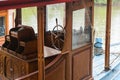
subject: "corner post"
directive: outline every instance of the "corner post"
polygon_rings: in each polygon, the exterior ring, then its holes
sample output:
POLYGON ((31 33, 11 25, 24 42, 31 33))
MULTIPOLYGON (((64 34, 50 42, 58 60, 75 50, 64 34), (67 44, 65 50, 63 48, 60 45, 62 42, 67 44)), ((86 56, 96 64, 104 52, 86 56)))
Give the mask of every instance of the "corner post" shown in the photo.
POLYGON ((106 21, 106 38, 105 51, 105 70, 109 70, 110 68, 110 40, 111 26, 111 10, 112 0, 107 0, 107 8, 106 21))
POLYGON ((39 70, 38 75, 38 80, 45 80, 45 71, 44 66, 45 68, 44 62, 45 64, 44 57, 44 29, 45 23, 44 25, 45 20, 44 15, 45 17, 45 7, 44 6, 42 7, 37 7, 37 11, 38 21, 38 40, 37 38, 38 44, 38 72, 39 70))

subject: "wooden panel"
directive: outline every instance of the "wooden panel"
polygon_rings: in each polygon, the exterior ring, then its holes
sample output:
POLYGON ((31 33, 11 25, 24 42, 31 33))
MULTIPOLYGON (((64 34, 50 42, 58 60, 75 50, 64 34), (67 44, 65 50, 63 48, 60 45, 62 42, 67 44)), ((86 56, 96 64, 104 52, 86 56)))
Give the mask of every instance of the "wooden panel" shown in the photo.
MULTIPOLYGON (((21 76, 19 75, 21 74, 20 71, 21 69, 18 67, 20 66, 18 62, 19 61, 13 63, 13 75, 14 79, 21 76)), ((23 70, 23 72, 24 72, 24 71, 23 70)))
POLYGON ((82 51, 79 51, 73 54, 73 80, 82 80, 86 78, 91 75, 91 48, 88 48, 82 51))
POLYGON ((4 56, 0 54, 0 80, 4 80, 4 77, 1 75, 4 75, 4 56))
POLYGON ((13 74, 12 76, 13 71, 12 64, 12 58, 11 60, 8 56, 5 60, 5 67, 6 71, 5 72, 5 76, 9 79, 13 80, 13 74))
MULTIPOLYGON (((56 62, 55 63, 55 64, 50 66, 47 68, 46 69, 46 74, 45 72, 46 76, 45 74, 45 80, 66 80, 66 73, 65 75, 66 71, 66 59, 62 57, 60 57, 60 59, 56 62)), ((38 80, 38 71, 36 71, 34 72, 29 74, 16 79, 14 80, 38 80)), ((55 59, 55 61, 56 61, 56 60, 55 59)), ((54 62, 54 61, 53 60, 53 62, 54 62)))
POLYGON ((11 80, 15 80, 14 79, 19 77, 30 73, 31 72, 33 72, 37 70, 38 69, 37 60, 36 59, 28 60, 24 60, 17 57, 11 54, 6 52, 7 51, 0 50, 0 77, 4 79, 1 80, 9 80, 7 79, 11 80))
POLYGON ((29 67, 28 70, 29 68, 28 73, 29 73, 33 72, 37 70, 38 70, 38 61, 33 61, 28 64, 29 67))
MULTIPOLYGON (((59 55, 52 61, 47 65, 45 67, 45 80, 69 80, 65 78, 67 78, 67 73, 66 75, 67 71, 66 68, 67 70, 67 64, 66 59, 67 55, 66 54, 63 54, 59 55)), ((36 72, 33 72, 24 76, 20 77, 14 80, 28 80, 26 79, 33 80, 37 80, 38 78, 38 71, 34 71, 36 72)))
MULTIPOLYGON (((12 58, 8 56, 5 58, 6 63, 5 61, 5 66, 6 64, 5 69, 6 69, 5 74, 6 78, 11 79, 9 80, 14 80, 16 78, 22 76, 19 74, 21 74, 21 69, 23 68, 19 68, 22 66, 19 64, 22 64, 19 60, 12 58)), ((25 72, 25 70, 22 71, 23 72, 25 72)))
POLYGON ((50 71, 48 75, 48 72, 45 76, 45 80, 66 80, 65 77, 65 60, 63 60, 60 64, 55 67, 51 72, 50 71))

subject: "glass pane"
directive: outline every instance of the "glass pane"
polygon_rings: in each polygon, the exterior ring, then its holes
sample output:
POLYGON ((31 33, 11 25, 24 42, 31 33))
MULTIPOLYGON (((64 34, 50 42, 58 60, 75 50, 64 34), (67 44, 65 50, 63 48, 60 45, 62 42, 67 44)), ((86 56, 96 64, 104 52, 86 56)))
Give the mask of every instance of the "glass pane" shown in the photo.
POLYGON ((46 46, 48 46, 58 50, 62 50, 64 43, 65 31, 64 26, 65 28, 65 3, 59 3, 61 4, 57 4, 47 5, 46 8, 46 26, 45 30, 46 28, 45 37, 45 41, 44 41, 46 46))
POLYGON ((0 36, 4 36, 5 34, 5 18, 4 17, 0 17, 0 36))
POLYGON ((75 49, 80 47, 90 42, 90 37, 91 29, 90 22, 90 18, 88 14, 90 12, 87 12, 87 9, 82 9, 74 11, 73 12, 73 21, 72 25, 73 23, 72 27, 73 25, 72 30, 72 49, 75 49))
POLYGON ((45 8, 47 8, 46 12, 47 16, 47 20, 46 18, 47 22, 46 30, 48 31, 51 30, 49 31, 53 30, 53 29, 56 25, 56 17, 58 21, 58 24, 64 27, 65 25, 65 3, 60 3, 62 4, 57 4, 47 5, 47 7, 45 8))
POLYGON ((37 8, 35 7, 31 7, 29 8, 22 8, 22 24, 25 25, 33 27, 33 28, 36 34, 37 32, 37 8))

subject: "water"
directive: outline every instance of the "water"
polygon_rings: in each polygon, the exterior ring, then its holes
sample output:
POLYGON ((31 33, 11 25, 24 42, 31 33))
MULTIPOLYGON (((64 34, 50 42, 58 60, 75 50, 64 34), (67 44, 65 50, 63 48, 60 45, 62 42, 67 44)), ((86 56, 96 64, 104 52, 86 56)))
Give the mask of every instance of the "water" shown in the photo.
POLYGON ((95 38, 98 37, 102 38, 103 42, 103 46, 105 43, 105 36, 106 26, 105 28, 106 24, 106 6, 95 6, 94 9, 94 22, 95 34, 95 38))
MULTIPOLYGON (((106 6, 95 6, 94 13, 94 21, 95 33, 95 37, 101 37, 103 40, 103 46, 105 46, 105 40, 106 26, 106 6)), ((112 8, 112 12, 111 27, 111 43, 112 45, 116 43, 119 43, 120 41, 119 33, 120 31, 120 25, 119 27, 120 21, 120 7, 116 6, 113 6, 112 8)))

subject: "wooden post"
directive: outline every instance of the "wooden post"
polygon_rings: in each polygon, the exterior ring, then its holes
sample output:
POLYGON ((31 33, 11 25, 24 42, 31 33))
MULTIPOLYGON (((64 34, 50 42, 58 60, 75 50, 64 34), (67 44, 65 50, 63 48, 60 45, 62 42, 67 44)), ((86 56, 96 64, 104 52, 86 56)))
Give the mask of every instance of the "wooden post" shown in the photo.
POLYGON ((91 25, 92 33, 91 38, 92 48, 91 46, 92 49, 91 54, 92 52, 91 56, 91 76, 93 72, 92 71, 93 71, 92 68, 93 70, 92 66, 93 66, 92 62, 93 58, 92 58, 94 51, 93 52, 94 46, 94 41, 95 35, 94 22, 94 0, 92 0, 92 5, 90 9, 90 13, 91 11, 90 15, 91 25))
POLYGON ((91 24, 92 28, 91 26, 92 30, 92 45, 94 45, 95 32, 94 27, 94 0, 92 0, 92 4, 91 11, 92 16, 91 14, 91 20, 90 18, 91 22, 91 24))
POLYGON ((67 3, 66 4, 66 18, 65 16, 66 21, 66 25, 65 30, 66 28, 66 34, 64 44, 64 48, 62 49, 66 49, 61 51, 65 51, 68 50, 69 52, 69 53, 66 58, 67 62, 66 60, 67 64, 66 62, 67 69, 66 67, 66 73, 67 77, 66 75, 66 80, 72 80, 72 75, 71 77, 72 73, 72 53, 71 55, 72 49, 72 3, 71 2, 67 3))
POLYGON ((18 9, 16 9, 16 14, 15 23, 15 27, 16 27, 20 24, 22 23, 22 19, 21 15, 22 17, 21 8, 18 9))
POLYGON ((110 39, 111 25, 111 10, 112 0, 107 0, 107 8, 106 21, 106 38, 105 51, 105 70, 109 70, 110 68, 110 39))
POLYGON ((38 22, 38 40, 37 38, 38 42, 38 72, 39 70, 38 75, 38 80, 45 80, 45 76, 44 65, 44 25, 45 17, 44 19, 45 13, 45 7, 39 7, 37 8, 38 22))

